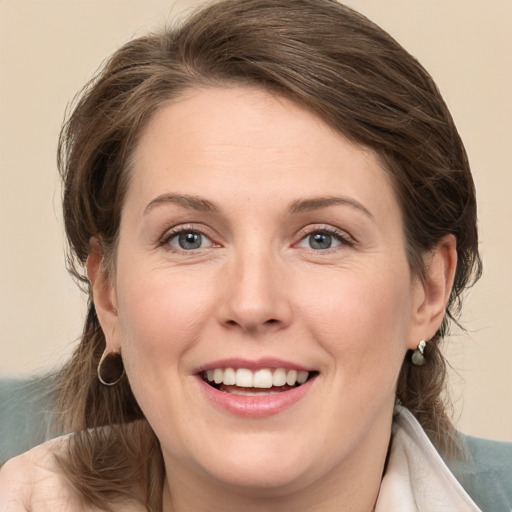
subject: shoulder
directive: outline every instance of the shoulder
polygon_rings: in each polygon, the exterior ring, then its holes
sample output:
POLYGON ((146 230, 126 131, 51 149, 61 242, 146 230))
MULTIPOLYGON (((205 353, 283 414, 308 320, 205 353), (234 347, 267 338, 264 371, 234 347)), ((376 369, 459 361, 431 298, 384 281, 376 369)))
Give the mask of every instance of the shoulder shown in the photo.
POLYGON ((400 406, 395 409, 395 427, 408 434, 416 445, 421 448, 423 460, 435 453, 434 459, 439 459, 437 466, 440 476, 446 470, 445 476, 449 480, 455 478, 465 491, 482 512, 503 512, 512 511, 512 443, 484 439, 460 434, 463 455, 450 456, 441 449, 435 447, 427 437, 421 426, 411 412, 400 406))
POLYGON ((72 510, 74 512, 100 512, 96 508, 88 506, 84 503, 79 494, 71 485, 61 470, 56 460, 55 455, 64 454, 67 446, 68 437, 64 436, 42 444, 19 456, 12 458, 3 465, 0 471, 0 510, 8 512, 63 512, 72 510))
POLYGON ((66 442, 65 438, 59 438, 38 446, 27 452, 11 459, 5 463, 0 471, 0 510, 19 511, 28 510, 36 512, 41 511, 82 510, 78 497, 75 492, 67 482, 59 468, 54 456, 63 449, 66 442))
POLYGON ((490 440, 463 435, 462 439, 466 452, 466 458, 457 460, 446 460, 447 464, 452 472, 468 493, 484 512, 500 512, 504 510, 512 510, 512 443, 490 440))

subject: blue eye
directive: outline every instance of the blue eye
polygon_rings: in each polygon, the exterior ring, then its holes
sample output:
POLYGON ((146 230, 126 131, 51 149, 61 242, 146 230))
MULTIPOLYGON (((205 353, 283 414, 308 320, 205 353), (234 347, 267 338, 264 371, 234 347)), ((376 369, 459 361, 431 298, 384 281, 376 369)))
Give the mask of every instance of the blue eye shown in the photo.
POLYGON ((318 230, 307 235, 299 242, 298 246, 301 247, 311 249, 318 251, 326 250, 334 248, 343 244, 349 245, 349 241, 344 238, 341 234, 331 232, 324 230, 318 230))
POLYGON ((308 236, 309 246, 314 249, 322 250, 331 248, 333 243, 333 236, 329 234, 323 233, 315 233, 308 236))
POLYGON ((206 246, 211 244, 210 240, 206 236, 199 232, 195 231, 188 230, 184 230, 174 234, 169 238, 167 243, 172 246, 186 251, 195 250, 203 248, 206 246))

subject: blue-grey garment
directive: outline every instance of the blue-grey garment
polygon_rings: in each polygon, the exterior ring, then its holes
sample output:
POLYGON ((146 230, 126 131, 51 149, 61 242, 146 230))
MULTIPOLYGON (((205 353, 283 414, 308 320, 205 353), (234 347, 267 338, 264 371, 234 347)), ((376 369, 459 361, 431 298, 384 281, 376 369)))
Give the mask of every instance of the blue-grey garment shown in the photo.
POLYGON ((51 426, 54 408, 54 385, 51 377, 24 379, 0 378, 0 465, 8 459, 22 453, 52 437, 51 426))
MULTIPOLYGON (((51 438, 51 424, 53 417, 54 402, 53 395, 53 380, 47 377, 22 380, 18 379, 0 379, 0 465, 9 458, 19 454, 51 438)), ((512 443, 493 441, 467 436, 462 436, 468 455, 465 461, 459 460, 455 461, 445 458, 447 466, 474 501, 485 512, 512 512, 512 443)))
POLYGON ((463 441, 467 454, 466 460, 452 460, 448 458, 444 459, 451 471, 479 507, 485 512, 512 512, 512 443, 489 440, 463 435, 463 441))

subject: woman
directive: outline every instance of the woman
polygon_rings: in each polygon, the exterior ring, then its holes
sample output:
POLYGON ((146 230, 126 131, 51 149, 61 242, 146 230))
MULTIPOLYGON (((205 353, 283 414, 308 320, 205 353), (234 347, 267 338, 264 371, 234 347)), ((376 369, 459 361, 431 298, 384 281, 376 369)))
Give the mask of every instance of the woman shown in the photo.
POLYGON ((60 375, 59 398, 64 431, 75 433, 42 446, 7 464, 0 480, 7 510, 297 510, 462 510, 480 510, 439 457, 431 442, 446 456, 462 457, 459 439, 446 414, 442 399, 446 365, 438 347, 460 303, 461 293, 480 276, 474 187, 462 142, 438 90, 425 70, 388 35, 357 13, 331 0, 227 0, 205 7, 178 28, 132 41, 118 51, 83 93, 63 131, 58 158, 65 186, 64 211, 72 272, 88 289, 90 301, 82 342, 60 375))

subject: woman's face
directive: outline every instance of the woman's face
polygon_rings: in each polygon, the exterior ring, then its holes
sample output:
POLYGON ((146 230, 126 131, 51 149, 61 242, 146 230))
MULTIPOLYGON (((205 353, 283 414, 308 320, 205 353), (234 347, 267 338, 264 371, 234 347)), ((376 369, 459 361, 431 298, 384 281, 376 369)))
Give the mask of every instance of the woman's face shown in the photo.
POLYGON ((113 289, 108 292, 113 311, 102 314, 109 349, 121 348, 128 377, 137 400, 161 442, 168 474, 178 479, 259 489, 269 493, 303 488, 330 475, 360 472, 369 459, 381 472, 390 433, 395 386, 405 352, 429 334, 418 317, 424 298, 424 285, 412 276, 406 259, 401 214, 389 179, 373 152, 352 143, 311 114, 284 99, 254 88, 197 89, 159 110, 144 131, 135 151, 130 182, 122 215, 113 289))

